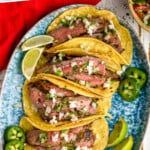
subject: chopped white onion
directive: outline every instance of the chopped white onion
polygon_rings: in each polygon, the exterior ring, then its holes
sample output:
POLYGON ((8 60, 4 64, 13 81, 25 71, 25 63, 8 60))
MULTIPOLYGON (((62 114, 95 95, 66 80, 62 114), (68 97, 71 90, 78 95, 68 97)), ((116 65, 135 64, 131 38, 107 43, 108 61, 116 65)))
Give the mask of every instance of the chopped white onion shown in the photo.
POLYGON ((59 134, 57 132, 53 137, 52 135, 52 140, 53 142, 57 142, 58 140, 59 134))
POLYGON ((69 33, 67 36, 69 40, 73 38, 72 37, 69 33))
POLYGON ((93 63, 93 61, 89 61, 89 63, 87 67, 88 73, 90 76, 93 72, 94 61, 93 63))
POLYGON ((76 62, 72 62, 71 65, 73 67, 77 65, 77 63, 76 62))
POLYGON ((94 102, 92 102, 92 106, 95 110, 97 106, 98 105, 94 102))
POLYGON ((45 115, 48 116, 48 115, 51 111, 51 107, 49 106, 47 106, 45 111, 45 115))
POLYGON ((74 122, 78 120, 78 117, 77 116, 73 114, 71 117, 71 121, 74 122))
POLYGON ((60 149, 63 150, 68 150, 68 148, 64 146, 60 149))
POLYGON ((56 124, 57 123, 56 116, 52 116, 54 117, 49 121, 49 123, 54 124, 56 124))
POLYGON ((62 139, 63 137, 65 141, 68 142, 69 142, 68 132, 63 132, 61 135, 62 139))
POLYGON ((59 120, 60 120, 64 117, 64 113, 60 112, 59 115, 59 120))
POLYGON ((76 108, 78 104, 78 102, 76 101, 69 101, 69 105, 70 103, 69 107, 72 108, 76 108))
POLYGON ((82 80, 81 80, 78 82, 82 85, 86 85, 86 82, 82 80))
POLYGON ((104 88, 109 88, 111 84, 111 78, 108 78, 104 84, 103 85, 104 88))

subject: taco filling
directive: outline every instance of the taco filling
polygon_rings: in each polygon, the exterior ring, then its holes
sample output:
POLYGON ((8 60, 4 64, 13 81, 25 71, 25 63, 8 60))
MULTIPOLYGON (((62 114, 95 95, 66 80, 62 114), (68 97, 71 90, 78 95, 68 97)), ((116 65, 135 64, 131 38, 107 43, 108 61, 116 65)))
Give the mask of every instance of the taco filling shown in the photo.
POLYGON ((87 124, 89 125, 86 125, 78 127, 71 129, 64 130, 60 131, 51 131, 47 132, 36 129, 32 130, 27 132, 27 143, 33 146, 38 150, 47 150, 48 148, 51 150, 80 150, 82 149, 91 150, 94 144, 94 142, 96 138, 91 129, 90 130, 91 124, 87 124))
POLYGON ((89 56, 68 56, 64 53, 61 52, 53 56, 52 54, 47 54, 48 60, 49 60, 47 64, 46 64, 35 72, 38 73, 42 73, 40 72, 54 74, 58 76, 60 76, 75 82, 85 86, 92 87, 98 87, 102 86, 104 88, 109 88, 114 79, 115 80, 117 80, 119 79, 119 75, 111 71, 106 69, 105 63, 98 58, 97 57, 89 56))
POLYGON ((97 112, 97 99, 92 98, 80 95, 73 92, 64 88, 60 88, 46 80, 40 80, 33 83, 29 83, 28 85, 29 97, 33 105, 37 110, 39 112, 42 119, 52 124, 55 124, 59 122, 60 121, 65 121, 69 120, 73 122, 78 120, 80 118, 91 115, 95 115, 97 112))
POLYGON ((122 53, 124 49, 123 49, 121 45, 121 41, 116 29, 115 28, 113 22, 105 19, 101 17, 93 17, 89 15, 88 15, 84 17, 68 16, 67 16, 59 22, 58 27, 58 28, 52 31, 48 32, 49 35, 55 38, 55 41, 52 46, 55 46, 66 41, 71 39, 75 37, 90 37, 98 39, 110 45, 114 48, 120 53, 122 53))

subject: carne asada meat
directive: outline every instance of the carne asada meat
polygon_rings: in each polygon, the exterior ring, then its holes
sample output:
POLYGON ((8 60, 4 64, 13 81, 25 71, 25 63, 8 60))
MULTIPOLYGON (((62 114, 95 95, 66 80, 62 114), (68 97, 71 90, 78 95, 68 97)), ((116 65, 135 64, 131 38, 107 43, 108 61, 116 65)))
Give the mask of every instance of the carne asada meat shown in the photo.
POLYGON ((59 121, 71 120, 72 121, 77 121, 78 119, 79 118, 91 115, 95 115, 97 112, 97 105, 96 101, 93 101, 93 99, 85 96, 83 96, 76 94, 73 92, 64 88, 60 88, 57 86, 49 82, 44 80, 41 80, 36 82, 28 84, 29 96, 32 103, 37 109, 43 119, 44 120, 49 122, 50 123, 56 123, 59 121))
POLYGON ((66 17, 66 19, 63 19, 58 26, 60 27, 48 33, 48 34, 56 39, 56 42, 53 43, 53 46, 55 46, 64 42, 72 38, 77 37, 90 37, 95 38, 101 40, 106 43, 110 45, 114 48, 120 53, 122 53, 123 49, 121 46, 121 41, 113 24, 113 22, 108 21, 101 17, 98 18, 94 17, 87 17, 83 18, 75 17, 74 18, 66 17))
POLYGON ((61 76, 65 78, 76 82, 82 85, 84 85, 92 87, 96 87, 103 86, 103 85, 107 80, 109 78, 117 80, 119 77, 117 74, 107 70, 104 63, 97 58, 92 56, 73 57, 72 58, 68 60, 68 56, 65 57, 65 54, 63 54, 63 59, 61 56, 61 59, 57 56, 61 54, 60 53, 55 56, 51 57, 50 56, 50 55, 47 56, 49 60, 49 63, 48 63, 44 66, 35 72, 40 73, 42 72, 47 73, 54 74, 58 76, 61 76))
POLYGON ((50 149, 55 150, 62 150, 63 147, 65 147, 68 149, 80 147, 80 148, 85 147, 88 149, 92 148, 94 144, 95 138, 96 138, 92 131, 92 130, 89 129, 91 125, 91 124, 83 126, 79 127, 78 127, 71 129, 59 131, 51 131, 47 132, 36 129, 32 130, 27 132, 27 143, 31 145, 36 147, 36 150, 46 150, 46 148, 50 147, 50 149))

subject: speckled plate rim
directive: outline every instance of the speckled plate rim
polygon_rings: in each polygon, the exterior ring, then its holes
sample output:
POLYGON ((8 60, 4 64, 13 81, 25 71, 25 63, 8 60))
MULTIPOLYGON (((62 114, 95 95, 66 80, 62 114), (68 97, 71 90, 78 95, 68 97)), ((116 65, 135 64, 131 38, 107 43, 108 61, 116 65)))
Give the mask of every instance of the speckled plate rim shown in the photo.
MULTIPOLYGON (((130 31, 131 33, 132 31, 132 37, 133 35, 135 39, 137 39, 136 43, 134 40, 133 42, 134 44, 132 45, 136 45, 136 48, 139 44, 144 53, 145 57, 147 61, 147 66, 148 70, 147 68, 148 77, 150 76, 150 66, 148 56, 146 54, 145 49, 140 39, 137 34, 134 30, 132 26, 128 23, 124 23, 123 18, 122 20, 119 16, 118 18, 122 25, 123 23, 124 26, 128 26, 128 28, 130 31)), ((148 116, 147 123, 145 129, 144 133, 143 131, 143 136, 141 137, 143 137, 140 145, 140 149, 138 150, 142 149, 140 150, 144 150, 142 148, 145 135, 148 129, 149 127, 150 129, 150 105, 149 103, 149 108, 148 113, 149 111, 148 116)), ((147 82, 148 82, 149 85, 150 81, 150 79, 149 77, 147 82)), ((149 138, 150 140, 150 136, 149 134, 149 138)))
MULTIPOLYGON (((63 7, 59 8, 59 9, 55 10, 48 14, 46 16, 42 18, 35 24, 30 28, 22 38, 19 43, 16 47, 12 55, 8 64, 8 66, 6 70, 6 72, 2 85, 2 89, 0 95, 0 111, 1 113, 2 103, 2 99, 1 99, 3 91, 4 85, 4 84, 6 81, 8 74, 8 69, 12 61, 13 60, 16 53, 20 45, 20 43, 26 39, 26 37, 30 31, 31 30, 38 24, 39 24, 39 22, 45 18, 47 18, 49 15, 54 13, 58 11, 58 10, 63 8, 68 7, 70 8, 85 5, 83 4, 73 4, 75 5, 70 5, 63 7)), ((123 24, 123 25, 128 27, 130 31, 131 33, 132 31, 133 36, 137 39, 136 43, 132 44, 135 45, 133 44, 138 45, 138 44, 140 45, 145 56, 143 56, 147 59, 147 63, 148 61, 148 58, 146 54, 143 46, 141 42, 136 33, 130 24, 126 23, 124 23, 124 21, 120 18, 118 17, 121 24, 123 24)), ((144 133, 142 137, 142 140, 143 142, 144 136, 146 133, 148 126, 150 129, 150 113, 148 113, 148 117, 146 118, 148 118, 144 133)), ((2 144, 3 139, 1 139, 2 138, 0 134, 0 150, 1 148, 2 150, 2 144)), ((149 76, 150 74, 150 64, 148 63, 147 64, 148 72, 149 76)), ((150 80, 148 77, 148 82, 150 85, 150 80)), ((104 9, 102 8, 101 8, 94 6, 99 9, 104 9)), ((150 112, 150 107, 149 105, 149 110, 146 111, 150 112)), ((142 144, 142 142, 140 143, 142 144)))

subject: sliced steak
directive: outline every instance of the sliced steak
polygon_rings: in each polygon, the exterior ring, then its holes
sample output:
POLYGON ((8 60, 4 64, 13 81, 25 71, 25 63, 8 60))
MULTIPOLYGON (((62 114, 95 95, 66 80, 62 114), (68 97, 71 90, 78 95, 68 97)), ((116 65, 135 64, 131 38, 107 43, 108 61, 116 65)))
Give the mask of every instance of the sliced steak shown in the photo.
POLYGON ((37 146, 36 145, 35 150, 47 150, 47 148, 45 147, 37 146))
POLYGON ((43 94, 40 90, 35 87, 31 87, 33 88, 29 88, 29 95, 30 99, 35 107, 38 108, 39 108, 43 107, 43 103, 46 99, 45 94, 43 94))
POLYGON ((104 75, 105 73, 105 65, 103 64, 102 63, 98 58, 90 56, 85 56, 81 57, 76 57, 70 60, 65 60, 59 63, 52 64, 50 65, 46 65, 38 70, 37 69, 37 73, 46 72, 44 71, 49 69, 49 72, 48 73, 54 74, 58 68, 59 69, 62 70, 63 74, 63 76, 65 76, 69 74, 73 74, 73 72, 80 72, 80 68, 82 68, 82 72, 87 72, 87 67, 89 62, 92 62, 93 68, 97 68, 97 70, 93 73, 97 74, 101 74, 104 75), (76 68, 73 67, 76 66, 76 68))
MULTIPOLYGON (((104 18, 97 17, 95 18, 86 18, 82 20, 82 19, 75 21, 74 21, 72 26, 70 27, 72 28, 68 27, 62 26, 55 30, 48 33, 49 35, 53 36, 56 40, 57 41, 53 43, 53 46, 55 46, 68 40, 71 38, 78 37, 90 37, 99 39, 110 45, 114 48, 120 53, 122 53, 124 49, 122 48, 121 43, 121 42, 118 35, 117 34, 113 35, 111 34, 110 38, 108 39, 104 37, 106 33, 105 33, 106 31, 105 30, 109 28, 110 22, 104 19, 104 18), (89 33, 89 25, 91 26, 93 24, 94 27, 91 27, 92 29, 92 33, 89 33), (100 37, 102 38, 99 38, 100 37)), ((110 31, 109 33, 111 33, 110 31)))
POLYGON ((72 76, 67 76, 67 79, 74 80, 74 81, 78 80, 80 84, 87 85, 85 84, 89 84, 90 87, 95 87, 103 85, 106 80, 107 79, 103 77, 98 75, 90 75, 82 73, 75 73, 77 74, 73 74, 72 76))
POLYGON ((71 37, 76 37, 80 36, 80 35, 85 33, 87 32, 86 28, 85 28, 83 23, 81 22, 79 23, 74 23, 73 28, 65 27, 64 26, 57 29, 49 33, 48 34, 53 37, 58 41, 54 43, 53 42, 53 46, 55 46, 68 40, 69 40, 69 36, 68 38, 69 34, 71 37))
POLYGON ((79 137, 78 138, 78 139, 75 143, 76 146, 85 147, 92 147, 95 140, 95 137, 90 129, 86 128, 88 129, 84 129, 84 132, 81 132, 79 137))
POLYGON ((109 32, 109 35, 108 36, 103 38, 102 40, 106 43, 110 45, 114 48, 120 53, 122 53, 124 49, 122 48, 120 39, 119 38, 117 34, 113 35, 113 34, 109 32))
POLYGON ((65 89, 66 88, 61 88, 56 85, 55 85, 51 83, 45 83, 41 81, 37 83, 39 84, 39 86, 40 84, 42 89, 40 90, 44 89, 45 91, 49 91, 50 89, 54 89, 56 91, 57 95, 57 96, 62 97, 75 96, 75 93, 73 91, 65 89))
POLYGON ((70 108, 77 109, 75 110, 80 110, 86 107, 90 107, 91 101, 92 103, 92 98, 87 97, 83 96, 79 96, 75 97, 69 97, 69 104, 70 108))
POLYGON ((36 129, 32 130, 27 132, 27 143, 33 146, 38 150, 46 150, 47 147, 50 146, 50 149, 55 150, 61 150, 65 143, 68 149, 74 145, 74 146, 79 147, 77 146, 83 147, 87 147, 91 148, 93 146, 95 139, 95 135, 93 135, 93 132, 88 128, 90 128, 90 124, 88 125, 87 125, 70 129, 65 131, 51 131, 47 132, 36 129))
POLYGON ((57 121, 58 120, 69 120, 71 116, 69 115, 70 114, 73 112, 77 112, 82 111, 82 114, 77 114, 77 117, 80 118, 81 116, 84 117, 90 114, 92 115, 96 114, 97 110, 97 106, 94 106, 93 108, 92 103, 93 103, 92 98, 90 98, 83 96, 77 96, 75 97, 69 97, 65 98, 65 102, 64 100, 57 99, 56 104, 55 102, 54 108, 52 101, 48 100, 43 103, 43 108, 39 109, 39 113, 40 113, 42 118, 45 120, 50 121, 55 115, 57 121), (65 116, 66 113, 69 113, 66 117, 65 116), (60 118, 60 112, 62 116, 60 118))
POLYGON ((109 70, 106 70, 105 78, 106 77, 107 78, 111 78, 116 80, 120 79, 120 76, 113 72, 109 70))
POLYGON ((37 146, 46 147, 50 145, 52 146, 56 146, 56 145, 60 144, 60 132, 58 131, 50 132, 46 132, 39 130, 31 130, 33 131, 28 131, 27 134, 27 142, 28 144, 37 146))

